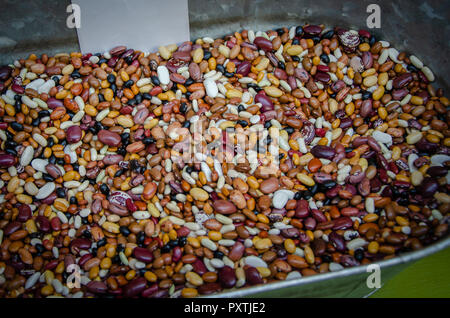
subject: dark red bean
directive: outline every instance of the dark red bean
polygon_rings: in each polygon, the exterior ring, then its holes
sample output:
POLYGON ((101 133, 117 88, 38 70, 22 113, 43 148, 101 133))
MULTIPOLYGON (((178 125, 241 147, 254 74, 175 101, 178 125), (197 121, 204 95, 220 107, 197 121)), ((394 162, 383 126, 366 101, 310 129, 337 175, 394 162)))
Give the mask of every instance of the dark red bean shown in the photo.
POLYGON ((7 236, 11 235, 12 234, 18 230, 22 228, 22 224, 21 223, 17 221, 12 221, 14 222, 10 222, 4 229, 4 235, 7 236))
POLYGON ((316 25, 310 25, 303 27, 303 31, 307 34, 310 35, 318 35, 322 32, 322 28, 320 26, 316 25))
POLYGON ((37 226, 39 230, 46 233, 50 232, 51 228, 51 226, 49 220, 44 216, 38 216, 35 221, 37 226))
POLYGON ((8 168, 14 165, 16 160, 16 159, 13 155, 9 154, 0 154, 0 167, 3 168, 8 168))
POLYGON ((225 266, 219 270, 218 277, 220 282, 224 288, 231 288, 235 286, 236 282, 236 277, 234 269, 228 266, 225 266))
POLYGON ((198 286, 198 292, 202 295, 208 295, 216 293, 221 291, 222 289, 220 284, 218 283, 207 283, 203 285, 202 284, 199 288, 198 286))
POLYGON ((47 100, 47 104, 50 109, 54 109, 58 107, 64 107, 64 104, 62 100, 57 99, 53 97, 51 97, 47 100))
POLYGON ((439 183, 435 179, 430 177, 426 177, 422 182, 421 186, 420 187, 420 194, 425 197, 431 197, 438 191, 439 187, 439 183))
POLYGON ((256 268, 248 266, 244 269, 245 271, 246 281, 251 285, 262 284, 263 282, 263 280, 259 272, 256 268))
POLYGON ((259 48, 265 51, 271 51, 273 48, 272 42, 269 40, 263 37, 256 37, 254 40, 254 44, 258 46, 258 48, 259 48))
POLYGON ((73 144, 76 143, 80 141, 82 136, 82 131, 80 127, 81 126, 74 125, 72 126, 70 126, 66 131, 66 139, 69 144, 73 144))
POLYGON ((405 86, 410 83, 413 79, 413 77, 411 73, 405 73, 396 77, 393 81, 393 86, 395 89, 399 89, 405 86))
POLYGON ((309 217, 305 219, 304 224, 305 229, 310 230, 314 230, 317 224, 317 222, 313 217, 309 217))
POLYGON ((269 110, 274 110, 274 106, 272 102, 269 97, 264 94, 263 94, 260 93, 255 96, 255 102, 257 103, 262 103, 261 112, 271 111, 269 110))
POLYGON ((236 72, 238 74, 242 74, 240 75, 246 76, 248 75, 251 69, 251 63, 248 61, 244 61, 237 67, 236 72))
POLYGON ((311 152, 314 156, 318 158, 322 158, 330 160, 332 160, 336 153, 335 149, 334 149, 331 147, 319 145, 317 145, 312 148, 311 152))
POLYGON ((204 274, 208 271, 206 267, 203 262, 199 259, 195 259, 197 260, 192 264, 194 272, 195 272, 200 275, 200 276, 204 274))
POLYGON ((18 208, 19 214, 18 212, 17 221, 21 222, 25 222, 32 217, 32 212, 30 207, 26 204, 21 204, 18 208))
POLYGON ((86 286, 89 291, 95 294, 102 294, 106 293, 108 289, 105 283, 101 281, 90 281, 86 286))
POLYGON ((0 80, 2 81, 6 81, 11 75, 12 70, 9 66, 5 65, 0 67, 0 80))
POLYGON ((337 250, 340 252, 345 252, 346 248, 345 242, 342 236, 338 234, 335 232, 331 232, 328 236, 329 240, 336 249, 337 250))
POLYGON ((318 71, 315 75, 314 77, 315 81, 319 81, 325 84, 329 82, 330 80, 330 76, 329 74, 324 72, 318 71))
POLYGON ((121 142, 121 138, 119 134, 106 130, 100 130, 97 136, 98 136, 98 140, 104 144, 113 147, 117 147, 121 142))
POLYGON ((142 262, 147 263, 151 263, 153 260, 154 259, 153 254, 151 251, 145 248, 140 247, 136 247, 133 251, 133 254, 136 259, 142 262))
POLYGON ((334 222, 333 226, 333 230, 338 230, 351 228, 353 226, 353 222, 350 217, 340 217, 342 218, 335 219, 334 222))
POLYGON ((77 238, 73 240, 70 245, 71 247, 72 248, 80 250, 86 250, 90 248, 92 243, 90 240, 83 238, 77 238))
POLYGON ((302 199, 298 201, 297 200, 297 204, 295 212, 295 217, 300 218, 304 218, 308 217, 310 212, 309 208, 309 204, 307 200, 302 199))
POLYGON ((139 277, 128 283, 123 289, 124 298, 125 297, 129 297, 127 298, 133 297, 138 295, 143 291, 145 290, 147 281, 144 277, 139 277))
POLYGON ((432 166, 427 169, 427 174, 428 174, 432 177, 442 177, 446 175, 448 170, 446 167, 438 166, 432 166))
POLYGON ((320 223, 328 221, 325 215, 320 210, 316 209, 312 209, 311 212, 312 215, 315 220, 320 223))

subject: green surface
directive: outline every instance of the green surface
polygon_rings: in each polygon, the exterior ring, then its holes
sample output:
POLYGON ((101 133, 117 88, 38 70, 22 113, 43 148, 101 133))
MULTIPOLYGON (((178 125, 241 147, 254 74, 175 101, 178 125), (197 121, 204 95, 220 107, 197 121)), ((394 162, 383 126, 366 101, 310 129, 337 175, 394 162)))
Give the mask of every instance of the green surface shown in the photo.
POLYGON ((450 247, 444 250, 418 261, 407 268, 389 281, 378 291, 370 296, 374 298, 407 297, 421 297, 426 298, 430 297, 441 298, 441 297, 450 298, 450 247))

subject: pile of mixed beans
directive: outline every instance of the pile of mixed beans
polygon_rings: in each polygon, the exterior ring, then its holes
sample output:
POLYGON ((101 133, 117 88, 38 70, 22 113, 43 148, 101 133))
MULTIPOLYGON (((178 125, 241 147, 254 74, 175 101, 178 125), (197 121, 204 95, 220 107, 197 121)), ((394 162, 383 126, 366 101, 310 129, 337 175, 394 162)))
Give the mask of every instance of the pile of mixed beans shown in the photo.
POLYGON ((391 258, 403 252, 416 250, 448 235, 450 197, 448 193, 450 159, 449 100, 430 84, 435 80, 433 72, 416 56, 401 52, 364 30, 324 29, 324 25, 309 25, 258 32, 246 30, 214 40, 208 37, 191 42, 160 47, 157 53, 146 53, 120 46, 102 54, 61 53, 52 57, 32 55, 0 68, 0 297, 194 297, 254 285, 300 278, 391 258), (183 151, 174 146, 192 136, 206 148, 225 139, 224 152, 195 153, 196 161, 183 161, 183 151), (237 147, 237 133, 247 138, 247 147, 237 147), (275 141, 279 152, 275 159, 268 149, 275 141), (278 141, 263 132, 279 131, 278 141), (256 161, 244 156, 256 150, 256 161), (263 169, 277 161, 277 169, 263 169))

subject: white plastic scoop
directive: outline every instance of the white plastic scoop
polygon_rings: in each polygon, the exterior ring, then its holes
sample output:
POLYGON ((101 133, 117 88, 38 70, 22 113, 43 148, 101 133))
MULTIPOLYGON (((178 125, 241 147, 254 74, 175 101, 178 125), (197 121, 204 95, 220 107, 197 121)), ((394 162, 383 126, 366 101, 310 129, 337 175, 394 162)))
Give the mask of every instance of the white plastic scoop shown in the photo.
POLYGON ((189 41, 189 20, 187 0, 72 0, 72 3, 80 6, 80 26, 77 30, 80 46, 82 53, 101 53, 106 52, 116 46, 123 45, 133 49, 145 52, 156 52, 159 46, 189 41))

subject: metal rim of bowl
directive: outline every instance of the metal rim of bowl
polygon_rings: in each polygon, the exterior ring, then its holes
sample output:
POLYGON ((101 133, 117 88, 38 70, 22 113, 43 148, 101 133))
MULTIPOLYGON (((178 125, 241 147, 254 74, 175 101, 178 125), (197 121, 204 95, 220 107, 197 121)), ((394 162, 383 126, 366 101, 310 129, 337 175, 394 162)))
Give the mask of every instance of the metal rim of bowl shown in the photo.
MULTIPOLYGON (((324 273, 306 277, 302 277, 294 279, 258 285, 253 287, 249 287, 217 293, 217 294, 206 296, 202 296, 202 298, 230 298, 251 297, 258 293, 272 291, 279 289, 291 287, 298 287, 304 285, 312 284, 321 281, 348 276, 358 275, 366 272, 367 264, 344 269, 340 271, 324 273)), ((447 237, 436 242, 422 249, 401 254, 390 259, 368 264, 378 264, 382 270, 390 267, 415 261, 450 247, 450 236, 447 237)))

